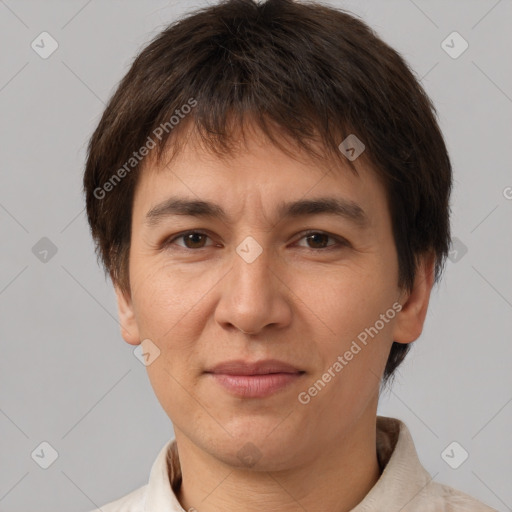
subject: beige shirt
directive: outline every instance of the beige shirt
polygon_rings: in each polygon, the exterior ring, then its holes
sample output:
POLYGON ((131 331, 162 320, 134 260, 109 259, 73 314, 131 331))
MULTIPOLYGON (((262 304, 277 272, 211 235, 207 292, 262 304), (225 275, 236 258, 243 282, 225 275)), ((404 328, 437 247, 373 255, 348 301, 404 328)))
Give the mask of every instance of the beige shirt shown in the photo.
MULTIPOLYGON (((433 481, 429 474, 420 463, 410 432, 404 423, 397 419, 377 416, 377 453, 380 466, 384 468, 379 479, 362 501, 351 512, 497 512, 467 494, 433 481)), ((176 496, 181 482, 181 472, 177 449, 176 440, 172 438, 161 450, 152 467, 148 483, 122 498, 108 504, 91 512, 184 512, 176 496)))

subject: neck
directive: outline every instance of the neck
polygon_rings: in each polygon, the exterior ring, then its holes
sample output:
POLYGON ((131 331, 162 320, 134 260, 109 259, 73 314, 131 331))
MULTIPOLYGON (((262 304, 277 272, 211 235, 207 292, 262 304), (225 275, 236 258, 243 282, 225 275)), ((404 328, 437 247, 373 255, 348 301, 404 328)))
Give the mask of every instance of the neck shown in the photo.
POLYGON ((376 410, 365 414, 345 432, 341 432, 332 442, 316 445, 311 458, 292 468, 275 471, 240 469, 227 465, 209 453, 204 452, 180 431, 174 428, 179 449, 182 477, 182 484, 176 495, 185 511, 214 512, 232 512, 242 510, 249 512, 265 510, 278 510, 284 512, 302 510, 323 510, 327 512, 348 512, 359 504, 381 476, 376 451, 376 410))

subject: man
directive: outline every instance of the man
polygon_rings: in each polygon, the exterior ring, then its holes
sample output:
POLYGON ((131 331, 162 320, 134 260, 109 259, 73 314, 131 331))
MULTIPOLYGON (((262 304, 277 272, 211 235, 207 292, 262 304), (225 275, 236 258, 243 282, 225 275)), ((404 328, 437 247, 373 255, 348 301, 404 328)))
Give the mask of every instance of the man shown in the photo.
POLYGON ((376 416, 379 394, 422 331, 432 286, 440 278, 450 241, 449 216, 451 165, 431 102, 401 57, 360 21, 346 13, 322 5, 280 0, 231 0, 195 12, 168 27, 142 51, 118 87, 90 141, 84 181, 89 222, 99 253, 116 289, 122 335, 128 344, 141 345, 153 390, 174 425, 175 437, 160 450, 147 485, 101 508, 102 512, 228 511, 486 511, 493 510, 468 495, 432 481, 420 463, 407 427, 397 419, 376 416))

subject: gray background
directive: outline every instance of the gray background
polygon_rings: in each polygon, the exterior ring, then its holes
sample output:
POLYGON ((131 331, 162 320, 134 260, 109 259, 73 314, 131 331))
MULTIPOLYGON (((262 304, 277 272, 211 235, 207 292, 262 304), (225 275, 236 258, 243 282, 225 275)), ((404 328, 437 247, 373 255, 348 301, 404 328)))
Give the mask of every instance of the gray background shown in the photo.
MULTIPOLYGON (((86 144, 107 100, 141 45, 182 13, 207 2, 45 1, 0 0, 0 142, 1 146, 0 201, 1 257, 0 274, 1 353, 0 360, 0 510, 4 512, 69 510, 86 511, 117 498, 146 483, 152 463, 163 444, 173 435, 172 426, 153 394, 143 366, 120 336, 113 290, 97 265, 83 210, 81 180, 86 144), (48 31, 60 46, 48 59, 42 59, 30 46, 42 31, 48 31), (45 440, 60 454, 50 468, 43 470, 30 455, 45 440), (44 236, 58 248, 42 262, 31 249, 44 236)), ((452 227, 456 242, 442 282, 433 295, 425 329, 402 368, 392 391, 382 397, 379 413, 402 418, 409 426, 423 464, 435 479, 474 495, 500 511, 512 510, 512 461, 511 453, 512 391, 510 365, 512 358, 512 199, 511 146, 512 96, 511 1, 375 1, 330 2, 358 14, 408 60, 434 101, 453 162, 455 177, 452 227), (454 440, 469 452, 469 458, 456 470, 447 465, 440 454, 454 440), (469 48, 455 60, 444 51, 440 43, 455 30, 469 43, 469 48)))

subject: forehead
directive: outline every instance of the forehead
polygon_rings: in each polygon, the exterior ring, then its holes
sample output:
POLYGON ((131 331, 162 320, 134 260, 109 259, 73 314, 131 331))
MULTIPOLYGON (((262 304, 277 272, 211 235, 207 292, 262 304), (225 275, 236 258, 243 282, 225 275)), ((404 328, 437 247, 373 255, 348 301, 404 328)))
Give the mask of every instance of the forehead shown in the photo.
POLYGON ((318 158, 285 137, 278 138, 278 146, 272 141, 255 125, 249 125, 242 134, 229 140, 231 152, 214 151, 219 146, 210 147, 192 126, 181 132, 176 145, 172 141, 159 162, 154 157, 145 161, 137 185, 134 210, 143 205, 146 211, 171 195, 180 195, 224 204, 233 215, 241 215, 246 205, 258 203, 262 213, 267 212, 287 200, 329 195, 365 204, 369 212, 383 207, 387 209, 385 189, 379 177, 370 166, 367 158, 361 157, 351 164, 344 156, 332 156, 316 141, 310 142, 318 158))

